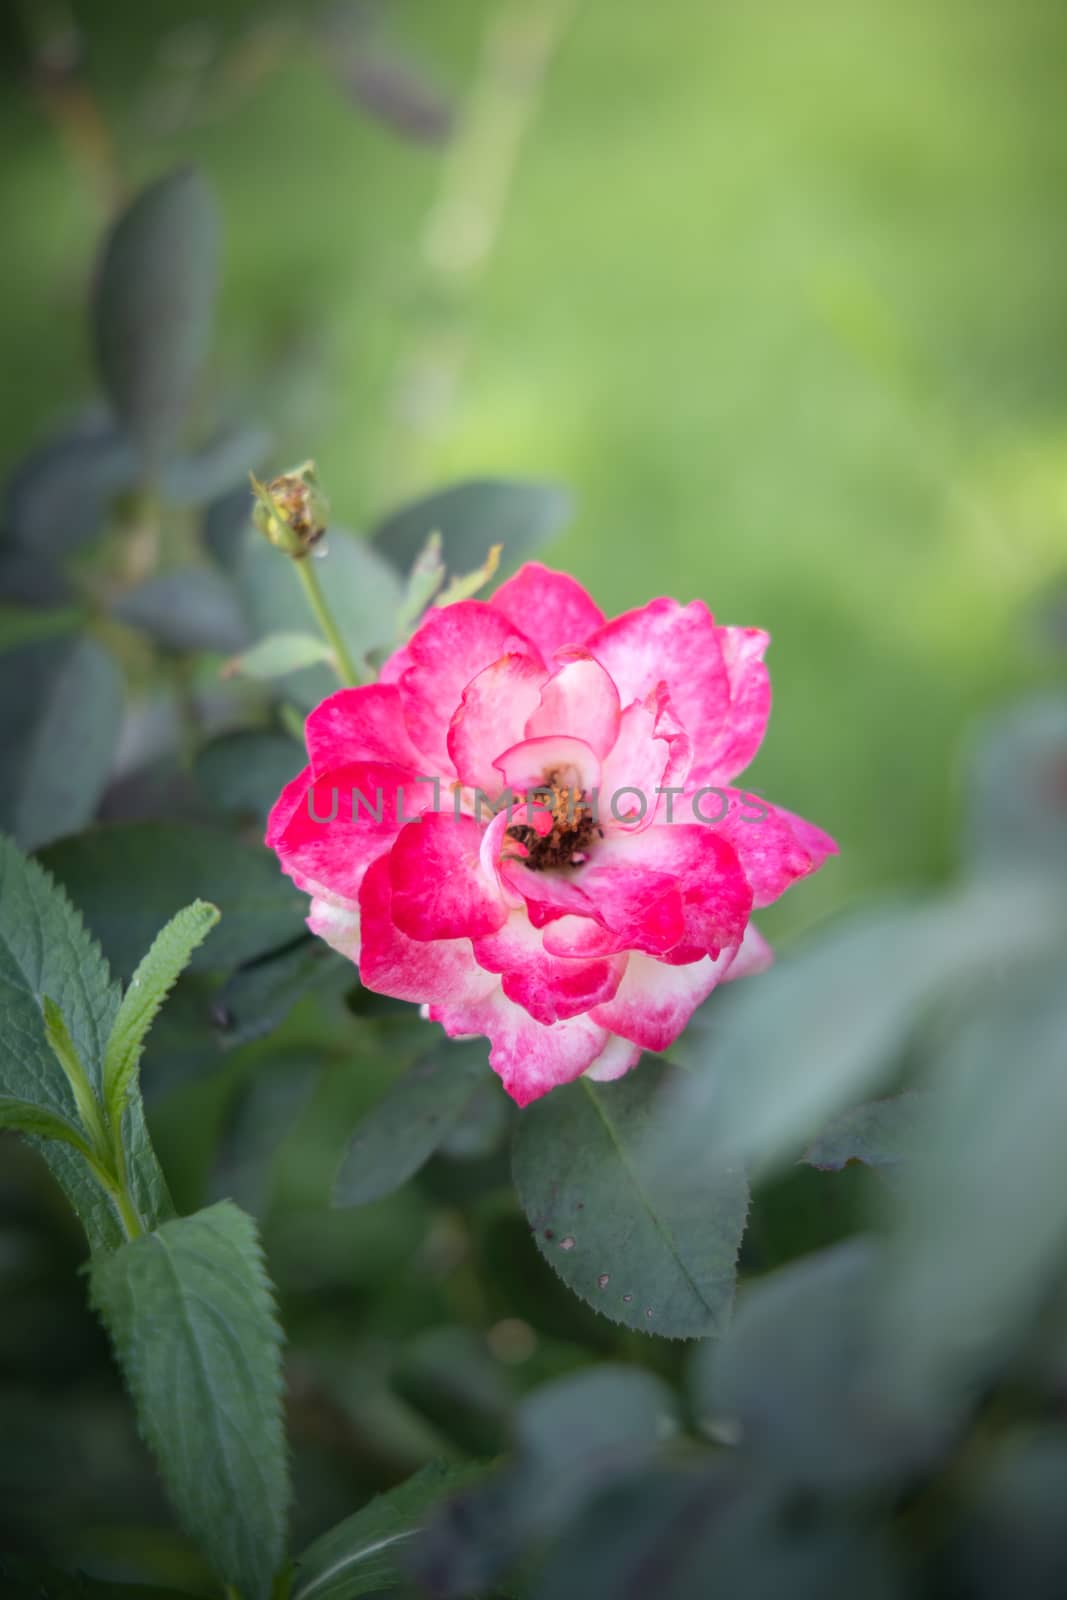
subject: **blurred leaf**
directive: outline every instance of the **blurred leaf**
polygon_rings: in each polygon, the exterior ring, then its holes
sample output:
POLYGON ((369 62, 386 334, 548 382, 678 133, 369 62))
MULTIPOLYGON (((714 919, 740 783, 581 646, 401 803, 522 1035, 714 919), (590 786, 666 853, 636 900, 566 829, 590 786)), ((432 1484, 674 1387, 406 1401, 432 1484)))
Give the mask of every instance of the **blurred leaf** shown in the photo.
POLYGON ((964 842, 967 861, 973 870, 1002 873, 1020 866, 1067 881, 1067 703, 1061 695, 1031 699, 994 718, 983 727, 972 749, 965 776, 964 842))
POLYGON ((220 495, 205 508, 201 524, 201 538, 207 553, 224 572, 235 574, 240 562, 250 524, 253 501, 250 485, 246 482, 220 495))
MULTIPOLYGON (((369 544, 342 530, 330 528, 323 555, 320 547, 305 559, 317 561, 316 571, 345 644, 357 664, 373 650, 395 646, 395 618, 400 607, 403 585, 394 571, 369 544)), ((291 560, 272 547, 259 533, 248 532, 238 577, 253 638, 279 633, 306 632, 311 618, 297 573, 291 570, 291 560)), ((304 709, 309 709, 337 688, 335 674, 320 666, 294 673, 284 681, 289 696, 304 709)))
POLYGON ((466 1485, 485 1470, 481 1468, 430 1465, 404 1483, 372 1500, 368 1505, 314 1542, 298 1559, 291 1600, 352 1600, 384 1590, 389 1592, 405 1580, 404 1558, 430 1512, 447 1496, 466 1485))
MULTIPOLYGON (((6 643, 13 644, 26 629, 35 631, 34 609, 55 611, 69 606, 72 621, 78 621, 78 613, 73 609, 71 588, 60 566, 54 561, 9 544, 0 543, 0 605, 3 636, 6 643), (33 608, 18 615, 14 635, 11 626, 16 617, 16 608, 33 608)), ((52 631, 46 621, 44 631, 52 631)))
POLYGON ((551 1555, 533 1591, 533 1600, 590 1600, 591 1596, 609 1595, 617 1600, 708 1600, 711 1595, 738 1600, 825 1600, 828 1595, 863 1596, 863 1600, 901 1600, 908 1593, 884 1542, 859 1519, 849 1522, 812 1508, 788 1509, 761 1484, 748 1484, 722 1460, 703 1472, 661 1470, 609 1488, 571 1524, 551 1555))
POLYGON ((498 479, 482 479, 463 482, 400 508, 382 521, 373 533, 374 544, 400 571, 409 572, 433 531, 440 533, 445 566, 450 573, 467 573, 480 568, 493 544, 503 545, 501 571, 505 576, 568 523, 573 511, 570 494, 555 485, 498 479))
POLYGON ((899 1095, 857 1106, 841 1113, 830 1121, 804 1153, 803 1161, 824 1171, 840 1171, 847 1163, 856 1161, 872 1167, 893 1167, 906 1160, 913 1150, 924 1098, 919 1092, 909 1091, 899 1095))
POLYGON ((1011 968, 970 1003, 966 1019, 933 1066, 929 1112, 908 1182, 895 1196, 896 1237, 880 1313, 886 1388, 899 1406, 923 1413, 937 1396, 942 1403, 986 1380, 1010 1353, 1013 1342, 1062 1275, 1067 1236, 1067 1188, 1063 1181, 1063 1157, 1067 1144, 1067 1073, 1064 1069, 1067 1004, 1062 955, 1011 968))
POLYGON ((514 1106, 507 1095, 501 1091, 499 1082, 494 1074, 478 1085, 464 1105, 461 1118, 452 1125, 439 1146, 440 1153, 453 1161, 467 1162, 484 1160, 500 1148, 511 1126, 514 1106))
POLYGON ((157 574, 121 596, 111 610, 116 618, 146 633, 160 645, 174 651, 217 651, 229 653, 240 649, 246 641, 247 631, 236 594, 229 580, 211 568, 188 566, 157 574))
POLYGON ((525 1109, 517 1121, 512 1157, 515 1184, 539 1249, 571 1289, 602 1314, 630 1328, 674 1338, 700 1337, 722 1331, 732 1306, 737 1256, 747 1211, 748 1188, 741 1164, 702 1158, 685 1165, 653 1152, 648 1133, 678 1072, 665 1063, 646 1057, 635 1070, 615 1083, 595 1084, 587 1080, 555 1090, 525 1109))
POLYGON ((305 934, 306 900, 282 874, 272 854, 216 828, 187 824, 137 822, 96 828, 50 847, 42 858, 77 903, 116 971, 128 979, 160 927, 195 897, 213 902, 221 912, 222 922, 210 944, 193 954, 191 970, 234 967, 280 947, 305 934))
POLYGON ((62 557, 101 532, 108 520, 112 499, 135 484, 136 461, 128 443, 109 418, 94 417, 77 422, 34 449, 17 466, 8 481, 4 497, 3 528, 10 539, 39 562, 62 557))
POLYGON ((272 435, 266 428, 253 424, 243 424, 219 430, 198 450, 171 459, 161 473, 161 489, 165 499, 185 506, 206 506, 238 488, 246 492, 250 472, 260 470, 271 449, 272 435))
POLYGON ((333 4, 325 11, 320 25, 325 65, 345 94, 367 114, 404 137, 435 146, 446 141, 453 130, 454 112, 450 103, 427 76, 423 67, 380 43, 364 4, 333 4))
POLYGON ((213 739, 199 753, 193 766, 197 784, 214 809, 223 814, 240 817, 250 815, 264 822, 283 789, 299 772, 306 762, 302 746, 287 735, 253 730, 242 730, 213 739))
POLYGON ((36 639, 0 656, 0 748, 5 756, 0 774, 0 826, 9 830, 28 849, 84 826, 91 819, 108 780, 121 720, 123 685, 111 656, 91 638, 36 639))
POLYGON ((435 529, 429 536, 408 574, 405 592, 397 619, 398 636, 406 637, 416 626, 423 612, 444 583, 446 572, 441 555, 441 536, 435 529))
POLYGON ((423 1332, 405 1348, 390 1373, 390 1388, 433 1426, 437 1433, 466 1456, 489 1458, 498 1455, 509 1443, 512 1404, 510 1390, 501 1364, 491 1355, 485 1340, 469 1330, 455 1326, 443 1326, 423 1332))
POLYGON ((247 651, 227 664, 226 672, 261 679, 277 678, 301 669, 332 660, 330 648, 322 638, 308 633, 286 632, 268 635, 247 651))
POLYGON ((1067 1545, 1063 1530, 1063 1510, 1067 1494, 1067 1439, 1062 1430, 1044 1427, 1021 1429, 1002 1445, 984 1473, 954 1552, 954 1565, 961 1574, 966 1594, 978 1600, 1002 1600, 1007 1594, 1022 1600, 1060 1600, 1067 1591, 1067 1545))
POLYGON ((252 1215, 262 1219, 268 1209, 271 1171, 280 1146, 291 1133, 309 1103, 322 1070, 322 1064, 305 1053, 292 1054, 284 1053, 259 1065, 228 1114, 216 1158, 210 1193, 219 1198, 231 1197, 252 1215))
POLYGON ((883 1253, 873 1240, 857 1238, 804 1258, 742 1287, 733 1321, 719 1343, 699 1347, 694 1362, 694 1403, 705 1431, 737 1439, 742 1456, 754 1461, 760 1473, 792 1485, 840 1492, 888 1480, 914 1469, 944 1443, 943 1434, 923 1419, 900 1419, 884 1395, 874 1363, 873 1330, 883 1253))
POLYGON ((904 1045, 927 1005, 957 982, 983 977, 1008 948, 1020 956, 1049 947, 1064 925, 1064 907, 1052 884, 1015 880, 974 885, 939 902, 893 904, 848 917, 748 985, 736 984, 701 1008, 674 1051, 682 1064, 697 1069, 678 1079, 678 1093, 664 1107, 653 1138, 664 1160, 676 1160, 684 1168, 729 1154, 765 1167, 796 1156, 829 1115, 879 1079, 904 1045))
POLYGON ((233 1048, 273 1031, 301 998, 313 991, 321 997, 342 994, 359 982, 357 966, 332 950, 319 938, 307 937, 275 953, 263 956, 236 971, 218 992, 213 1007, 225 1048, 233 1048))
POLYGON ((513 1465, 461 1496, 438 1513, 417 1546, 412 1565, 417 1576, 436 1597, 452 1597, 484 1592, 514 1566, 530 1543, 540 1543, 576 1515, 603 1486, 653 1460, 678 1431, 678 1414, 673 1395, 660 1378, 639 1369, 605 1364, 543 1385, 524 1398, 516 1414, 516 1457, 513 1465))
MULTIPOLYGON (((119 1005, 119 995, 101 955, 65 895, 37 863, 22 856, 10 841, 0 836, 0 987, 3 1024, 0 1054, 0 1085, 4 1094, 77 1127, 78 1117, 73 1094, 46 1037, 40 997, 47 995, 61 1011, 71 1041, 97 1095, 101 1092, 103 1056, 119 1005)), ((47 1143, 40 1150, 85 1227, 92 1249, 117 1246, 126 1237, 112 1206, 80 1154, 67 1145, 47 1143)), ((128 1108, 126 1126, 131 1184, 141 1216, 153 1219, 169 1213, 169 1198, 146 1134, 139 1095, 134 1095, 128 1108)))
POLYGON ((103 1099, 111 1122, 116 1125, 120 1121, 136 1079, 137 1070, 148 1032, 166 997, 189 962, 192 954, 220 919, 216 906, 197 900, 177 913, 158 934, 139 964, 121 1003, 106 1046, 103 1070, 103 1099))
POLYGON ((189 1594, 150 1585, 116 1583, 111 1580, 97 1580, 80 1573, 69 1575, 38 1562, 0 1554, 0 1572, 5 1600, 190 1600, 189 1594))
POLYGON ((186 169, 173 173, 144 189, 114 225, 104 247, 94 295, 94 325, 96 350, 101 376, 119 418, 150 471, 158 468, 174 446, 181 432, 209 341, 218 274, 219 219, 210 188, 196 172, 186 169))
POLYGON ((112 1336, 118 1360, 134 1400, 143 1434, 153 1452, 182 1525, 218 1574, 250 1600, 270 1600, 272 1580, 283 1559, 289 1493, 287 1456, 282 1419, 281 1337, 254 1222, 232 1204, 224 1202, 189 1217, 175 1219, 93 1263, 91 1300, 112 1336))
POLYGON ((333 1197, 338 1206, 356 1206, 377 1200, 397 1189, 427 1161, 463 1115, 464 1107, 488 1071, 488 1049, 483 1039, 468 1043, 444 1041, 402 1075, 356 1127, 337 1180, 333 1197))

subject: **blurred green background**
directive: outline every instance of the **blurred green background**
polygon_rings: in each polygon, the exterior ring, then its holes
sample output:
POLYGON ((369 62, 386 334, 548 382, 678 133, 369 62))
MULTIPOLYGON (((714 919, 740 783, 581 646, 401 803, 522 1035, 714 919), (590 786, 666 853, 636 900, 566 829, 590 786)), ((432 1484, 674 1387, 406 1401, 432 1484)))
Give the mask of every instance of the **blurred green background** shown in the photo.
MULTIPOLYGON (((512 5, 409 0, 333 14, 314 8, 98 0, 72 10, 84 34, 87 110, 32 82, 16 49, 2 104, 6 383, 0 449, 13 460, 54 419, 58 396, 73 408, 91 389, 82 310, 109 171, 131 186, 186 158, 200 164, 221 195, 227 240, 215 379, 236 404, 276 425, 279 461, 315 454, 341 518, 356 527, 403 495, 473 472, 558 477, 576 493, 577 521, 546 555, 585 581, 609 613, 660 592, 705 597, 721 619, 770 628, 776 705, 770 736, 751 781, 839 835, 843 858, 774 913, 772 932, 803 925, 860 890, 941 874, 950 863, 954 757, 970 714, 1042 672, 1020 607, 1063 560, 1067 514, 1067 320, 1062 83, 1067 14, 1048 0, 992 8, 963 1, 734 6, 701 0, 532 0, 512 5), (445 109, 461 129, 473 103, 475 126, 449 143, 403 136, 355 102, 343 71, 354 20, 445 109)), ((62 48, 66 13, 28 4, 7 26, 62 48)))
MULTIPOLYGON (((842 855, 764 917, 774 939, 793 937, 851 901, 954 875, 963 753, 978 715, 1062 674, 1035 620, 1034 602, 1067 566, 1067 149, 1062 103, 1067 10, 1055 0, 739 3, 700 0, 397 0, 342 6, 103 0, 70 6, 25 0, 0 20, 3 389, 0 393, 0 469, 5 470, 94 394, 86 299, 101 233, 122 200, 178 163, 195 162, 218 193, 225 232, 224 283, 201 418, 257 417, 274 430, 274 466, 315 456, 341 524, 362 530, 409 496, 473 474, 557 480, 574 492, 578 514, 543 558, 577 574, 609 614, 660 593, 706 598, 720 620, 770 629, 776 712, 750 783, 835 833, 842 855)), ((175 993, 144 1072, 154 1138, 181 1209, 231 1192, 260 1218, 288 1335, 299 1541, 430 1458, 501 1449, 516 1392, 608 1356, 679 1375, 684 1349, 619 1331, 569 1296, 536 1252, 509 1188, 498 1093, 451 1150, 390 1199, 348 1213, 328 1210, 328 1190, 351 1126, 426 1041, 405 1010, 313 998, 268 1039, 205 1055, 207 987, 194 977, 175 993)), ((19 1538, 125 1576, 162 1575, 214 1592, 169 1520, 75 1268, 84 1242, 32 1154, 6 1140, 0 1176, 1 1399, 0 1500, 19 1538)), ((849 1232, 869 1172, 794 1173, 759 1194, 749 1243, 757 1270, 849 1232)), ((132 631, 109 621, 130 685, 146 674, 132 631)))

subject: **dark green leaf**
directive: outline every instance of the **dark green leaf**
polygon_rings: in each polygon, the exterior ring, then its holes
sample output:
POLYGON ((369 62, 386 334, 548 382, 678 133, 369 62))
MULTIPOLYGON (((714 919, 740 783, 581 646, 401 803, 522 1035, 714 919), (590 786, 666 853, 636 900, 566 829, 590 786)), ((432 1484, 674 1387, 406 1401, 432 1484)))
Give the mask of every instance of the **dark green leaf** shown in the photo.
POLYGON ((501 573, 505 576, 566 525, 573 511, 571 496, 557 485, 505 479, 482 479, 463 482, 398 509, 382 521, 373 533, 374 544, 403 573, 409 572, 433 531, 441 534, 443 559, 450 574, 465 573, 478 569, 493 544, 502 544, 501 573))
POLYGON ((265 822, 270 810, 284 788, 302 769, 306 760, 302 747, 293 739, 284 734, 245 730, 221 736, 207 744, 198 755, 194 769, 198 786, 214 810, 222 814, 239 817, 252 816, 265 822))
POLYGON ((874 1357, 873 1331, 882 1252, 873 1241, 861 1237, 795 1262, 741 1288, 733 1323, 715 1346, 701 1346, 694 1362, 694 1404, 704 1431, 728 1437, 766 1473, 791 1485, 844 1491, 852 1485, 886 1480, 914 1468, 945 1441, 939 1431, 898 1417, 882 1395, 874 1357))
POLYGON ((678 1073, 665 1063, 648 1058, 617 1083, 595 1084, 586 1080, 554 1091, 527 1108, 517 1120, 512 1166, 519 1196, 540 1251, 570 1287, 599 1312, 631 1328, 675 1338, 700 1337, 721 1331, 732 1307, 737 1254, 747 1214, 748 1189, 741 1163, 702 1159, 683 1165, 654 1151, 649 1133, 678 1073))
POLYGON ((82 637, 35 640, 0 656, 0 746, 5 754, 0 775, 0 826, 12 833, 28 849, 84 826, 92 817, 107 781, 120 726, 123 693, 121 678, 109 654, 92 639, 82 637))
POLYGON ((68 1144, 85 1156, 90 1152, 82 1131, 65 1116, 45 1109, 39 1105, 10 1096, 6 1091, 0 1089, 0 1128, 68 1144))
POLYGON ((239 486, 247 488, 250 472, 260 472, 270 451, 272 439, 268 429, 251 424, 221 429, 199 449, 169 461, 161 474, 161 487, 165 498, 182 505, 202 506, 214 501, 239 486))
POLYGON ((138 822, 97 828, 51 847, 42 858, 75 900, 118 974, 128 979, 161 926, 194 897, 211 901, 221 912, 222 922, 210 943, 194 953, 192 970, 233 967, 278 948, 305 934, 306 900, 281 872, 273 855, 215 828, 181 824, 138 822))
MULTIPOLYGON (((9 840, 0 837, 0 1082, 6 1095, 75 1126, 79 1120, 71 1088, 46 1038, 40 998, 47 995, 60 1009, 71 1041, 97 1095, 101 1092, 103 1056, 120 1000, 101 955, 67 899, 38 864, 22 856, 9 840)), ((93 1249, 118 1245, 125 1235, 112 1206, 79 1153, 68 1145, 48 1143, 41 1150, 84 1225, 93 1249)), ((133 1096, 125 1121, 131 1180, 140 1215, 152 1220, 169 1213, 169 1200, 144 1127, 140 1096, 133 1096)))
POLYGON ((849 1162, 856 1161, 872 1167, 893 1167, 906 1160, 912 1151, 924 1102, 923 1096, 914 1090, 868 1103, 844 1111, 830 1121, 804 1153, 803 1161, 822 1170, 839 1171, 849 1162))
POLYGON ((190 1600, 189 1594, 150 1585, 116 1583, 110 1580, 97 1580, 80 1573, 70 1575, 36 1561, 0 1555, 0 1579, 3 1583, 4 1600, 190 1600))
POLYGON ((750 984, 737 984, 710 997, 675 1049, 680 1062, 696 1069, 680 1079, 678 1096, 665 1106, 655 1135, 665 1154, 684 1167, 729 1153, 765 1167, 797 1155, 825 1119, 884 1075, 932 1001, 962 979, 983 976, 1008 947, 1020 953, 1042 948, 1064 921, 1054 884, 976 884, 938 903, 892 905, 845 919, 750 984))
POLYGON ((406 1482, 371 1501, 368 1505, 314 1542, 297 1561, 291 1600, 356 1600, 404 1582, 405 1559, 430 1513, 449 1495, 468 1484, 482 1469, 432 1466, 428 1466, 406 1482))
POLYGON ((211 568, 189 566, 154 575, 136 588, 122 595, 113 608, 113 615, 130 626, 143 631, 163 647, 176 651, 206 650, 230 653, 241 649, 247 638, 246 626, 234 588, 227 578, 211 568))
MULTIPOLYGON (((403 585, 388 563, 369 544, 340 529, 330 528, 325 544, 305 559, 316 561, 316 573, 346 647, 357 664, 373 651, 392 648, 396 643, 396 619, 403 598, 403 585)), ((259 533, 249 530, 237 575, 253 640, 279 633, 306 633, 313 623, 298 575, 292 568, 292 561, 268 543, 259 533)), ((288 694, 301 707, 309 709, 338 687, 335 673, 321 665, 292 673, 283 680, 288 694)))
POLYGON ((1056 950, 1040 961, 1015 965, 971 1000, 965 1021, 933 1065, 927 1115, 907 1184, 895 1191, 896 1240, 886 1281, 880 1320, 886 1389, 902 1408, 924 1411, 985 1381, 1010 1354, 1015 1341, 1061 1276, 1067 1239, 1067 1188, 1063 1181, 1063 1155, 1067 1145, 1067 1073, 1064 1069, 1067 1010, 1062 955, 1056 950))
POLYGON ((96 352, 102 378, 117 414, 150 470, 159 466, 177 442, 209 342, 218 273, 219 222, 213 195, 196 172, 182 169, 147 187, 118 219, 106 242, 96 282, 94 317, 96 352))
POLYGON ((246 1600, 269 1600, 273 1578, 283 1559, 289 1488, 282 1411, 281 1341, 255 1226, 245 1214, 226 1201, 194 1215, 169 1222, 94 1263, 91 1281, 92 1301, 111 1334, 120 1364, 135 1403, 142 1433, 152 1449, 181 1522, 222 1580, 233 1585, 246 1600))
POLYGON ((1056 873, 1062 882, 1067 874, 1067 705, 1062 696, 1051 694, 1026 701, 997 716, 981 729, 970 754, 963 789, 965 798, 964 837, 967 856, 973 870, 999 873, 1022 866, 1043 873, 1056 873))
POLYGON ((488 1071, 488 1048, 482 1039, 470 1043, 445 1041, 409 1068, 356 1128, 335 1186, 335 1203, 340 1206, 364 1205, 396 1190, 424 1164, 461 1119, 464 1107, 488 1071))
POLYGON ((224 572, 234 574, 240 563, 247 533, 250 525, 253 500, 250 485, 246 482, 214 500, 205 510, 201 526, 201 537, 207 553, 224 572))
POLYGON ((63 556, 100 532, 107 523, 111 499, 134 484, 137 463, 128 442, 109 419, 92 418, 68 428, 32 451, 15 470, 6 487, 3 522, 5 531, 16 544, 38 561, 63 556))
POLYGON ((320 996, 340 995, 359 982, 357 966, 330 949, 322 940, 309 937, 237 970, 217 993, 213 1009, 224 1047, 233 1048, 273 1031, 301 998, 314 991, 320 996))

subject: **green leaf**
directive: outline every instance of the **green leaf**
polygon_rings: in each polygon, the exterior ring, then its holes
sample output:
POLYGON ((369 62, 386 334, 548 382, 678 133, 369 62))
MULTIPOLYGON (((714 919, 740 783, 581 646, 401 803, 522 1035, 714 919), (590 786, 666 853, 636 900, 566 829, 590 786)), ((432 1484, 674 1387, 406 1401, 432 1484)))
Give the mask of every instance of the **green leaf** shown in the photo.
POLYGON ((964 847, 972 871, 1000 873, 1022 867, 1041 873, 1057 873, 1062 881, 1067 871, 1067 706, 1061 694, 1046 694, 1028 699, 991 719, 979 729, 968 758, 962 791, 965 798, 964 847))
POLYGON ((233 583, 213 568, 188 566, 153 575, 140 585, 124 594, 114 605, 112 615, 119 620, 147 634, 162 647, 177 652, 206 650, 229 653, 241 649, 248 635, 233 583))
POLYGON ((656 1154, 648 1135, 678 1074, 668 1064, 648 1058, 617 1083, 595 1084, 586 1080, 555 1090, 526 1109, 518 1119, 513 1148, 513 1172, 520 1199, 540 1251, 574 1292, 610 1319, 630 1328, 674 1338, 702 1337, 722 1331, 733 1301, 736 1259, 747 1213, 748 1189, 740 1162, 697 1160, 684 1166, 656 1154))
POLYGON ((220 919, 218 908, 199 899, 179 912, 159 933, 138 966, 121 1003, 106 1047, 103 1074, 104 1101, 112 1123, 120 1121, 135 1083, 137 1071, 147 1034, 166 996, 190 961, 192 954, 220 919))
MULTIPOLYGON (((386 560, 365 541, 332 526, 324 543, 305 559, 316 561, 316 571, 345 646, 357 664, 375 650, 391 650, 396 645, 396 618, 402 604, 403 584, 386 560)), ((310 619, 306 598, 293 564, 253 529, 249 529, 237 576, 252 638, 282 633, 307 633, 310 619)), ((310 709, 338 686, 333 672, 321 665, 302 668, 285 678, 284 686, 289 697, 303 709, 310 709)))
POLYGON ((76 1125, 61 1115, 44 1109, 30 1102, 23 1101, 0 1092, 0 1128, 6 1129, 68 1144, 82 1155, 88 1157, 92 1154, 83 1135, 76 1125))
POLYGON ((852 1238, 827 1250, 801 1259, 740 1288, 735 1316, 720 1342, 699 1347, 694 1363, 694 1406, 704 1430, 714 1437, 728 1437, 761 1472, 788 1485, 842 1492, 913 1472, 946 1441, 924 1423, 918 1429, 899 1417, 882 1393, 874 1360, 874 1329, 884 1252, 873 1238, 852 1238))
POLYGON ((261 470, 271 448, 272 436, 268 430, 255 424, 240 424, 219 430, 198 450, 170 459, 161 475, 161 491, 167 500, 185 506, 204 506, 239 486, 247 491, 249 473, 261 470))
POLYGON ((39 638, 0 656, 0 745, 5 753, 0 775, 0 827, 12 833, 26 849, 83 827, 92 818, 109 776, 121 720, 123 693, 121 677, 109 654, 91 638, 39 638))
MULTIPOLYGON (((24 857, 10 841, 0 836, 0 1091, 8 1098, 75 1127, 79 1116, 72 1089, 47 1039, 40 997, 48 995, 62 1015, 65 1031, 95 1095, 102 1092, 102 1060, 121 998, 102 957, 67 898, 38 863, 24 857)), ((69 1143, 45 1143, 40 1150, 84 1225, 93 1249, 114 1248, 126 1237, 118 1218, 80 1152, 69 1143)), ((138 1210, 150 1224, 170 1211, 170 1202, 145 1129, 139 1095, 127 1109, 125 1130, 130 1180, 138 1210)))
POLYGON ((265 680, 281 677, 298 670, 332 660, 330 648, 322 638, 306 633, 284 632, 269 635, 227 665, 227 672, 265 680))
POLYGON ((876 1168, 896 1166, 905 1161, 913 1151, 918 1126, 924 1103, 924 1096, 914 1090, 899 1095, 867 1103, 842 1112, 831 1120, 803 1154, 803 1161, 824 1171, 840 1171, 850 1162, 858 1162, 876 1168))
POLYGON ((198 787, 214 810, 223 815, 238 817, 252 816, 265 822, 270 810, 284 788, 300 771, 305 763, 304 748, 288 735, 250 730, 241 730, 212 739, 199 753, 194 764, 194 774, 198 787))
POLYGON ((63 430, 32 451, 15 469, 7 483, 4 501, 3 527, 9 538, 39 562, 60 557, 97 535, 106 526, 111 499, 134 485, 137 464, 129 445, 109 418, 89 418, 63 430))
POLYGON ((440 534, 444 563, 450 573, 470 573, 481 567, 491 546, 502 544, 501 572, 506 575, 569 522, 573 509, 570 494, 556 485, 505 479, 481 479, 462 482, 398 509, 382 521, 373 533, 374 544, 400 571, 409 572, 434 531, 440 534))
POLYGON ((291 1600, 352 1600, 392 1588, 405 1579, 404 1559, 429 1515, 446 1498, 484 1472, 484 1468, 446 1467, 432 1464, 380 1496, 315 1541, 298 1559, 291 1600))
POLYGON ((51 847, 41 857, 79 906, 117 973, 128 979, 160 927, 195 896, 217 905, 223 920, 209 946, 193 953, 192 970, 236 967, 305 935, 306 900, 281 872, 273 855, 261 846, 244 843, 223 829, 189 824, 138 822, 100 827, 51 847))
POLYGON ((147 187, 117 220, 106 242, 97 279, 93 313, 96 353, 102 379, 117 414, 149 469, 159 466, 177 443, 208 346, 218 277, 219 220, 214 199, 203 179, 192 170, 181 170, 147 187))
POLYGON ((91 1279, 92 1302, 108 1328, 136 1407, 141 1431, 153 1452, 181 1523, 222 1580, 234 1586, 245 1600, 269 1600, 272 1580, 283 1559, 289 1488, 282 1414, 281 1339, 253 1220, 227 1201, 189 1217, 173 1220, 94 1263, 91 1279))
POLYGON ((69 1575, 37 1561, 0 1555, 0 1577, 3 1581, 4 1600, 190 1600, 188 1593, 151 1585, 114 1583, 110 1580, 91 1579, 82 1573, 69 1575))
POLYGON ((225 1048, 234 1048, 273 1031, 298 1001, 313 990, 322 998, 343 994, 358 983, 358 970, 354 964, 333 951, 321 940, 309 937, 237 970, 216 994, 213 1008, 225 1048))
POLYGON ((340 1206, 361 1206, 393 1192, 420 1169, 460 1121, 465 1107, 488 1072, 488 1052, 484 1040, 467 1043, 443 1042, 408 1069, 357 1126, 337 1179, 333 1200, 340 1206))
POLYGON ((1067 1188, 1063 1181, 1063 1154, 1067 1146, 1067 995, 1061 950, 1053 947, 1041 961, 1016 961, 999 982, 985 982, 980 995, 970 996, 965 1018, 931 1064, 928 1111, 907 1182, 893 1191, 894 1243, 879 1313, 885 1388, 901 1409, 924 1413, 972 1390, 996 1373, 1062 1276, 1067 1236, 1067 1188))
POLYGON ((695 1069, 678 1080, 679 1093, 665 1106, 655 1134, 664 1156, 683 1166, 729 1155, 760 1164, 761 1171, 797 1156, 827 1118, 885 1074, 932 1002, 969 977, 984 975, 1008 948, 1021 953, 1041 949, 1064 925, 1064 908, 1055 884, 1018 881, 974 885, 943 900, 920 904, 897 903, 846 918, 753 981, 718 992, 699 1010, 676 1048, 678 1061, 695 1069))

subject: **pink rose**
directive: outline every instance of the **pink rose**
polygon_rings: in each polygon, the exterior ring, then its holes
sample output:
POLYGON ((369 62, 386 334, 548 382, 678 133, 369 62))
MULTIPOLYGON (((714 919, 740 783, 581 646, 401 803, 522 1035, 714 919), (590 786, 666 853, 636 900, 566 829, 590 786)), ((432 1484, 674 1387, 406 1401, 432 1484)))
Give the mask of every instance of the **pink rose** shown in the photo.
POLYGON ((309 927, 357 964, 367 989, 420 1004, 451 1036, 487 1034, 492 1065, 520 1106, 583 1073, 602 1081, 625 1074, 643 1050, 664 1051, 718 982, 766 967, 771 952, 750 922, 751 911, 772 901, 837 849, 817 827, 730 786, 760 746, 770 707, 765 632, 716 625, 704 604, 661 598, 608 622, 576 580, 531 562, 503 585, 488 603, 472 600, 429 611, 412 639, 385 663, 378 684, 333 693, 306 720, 309 767, 283 791, 269 819, 267 841, 298 886, 312 896, 309 927))

